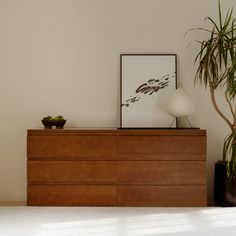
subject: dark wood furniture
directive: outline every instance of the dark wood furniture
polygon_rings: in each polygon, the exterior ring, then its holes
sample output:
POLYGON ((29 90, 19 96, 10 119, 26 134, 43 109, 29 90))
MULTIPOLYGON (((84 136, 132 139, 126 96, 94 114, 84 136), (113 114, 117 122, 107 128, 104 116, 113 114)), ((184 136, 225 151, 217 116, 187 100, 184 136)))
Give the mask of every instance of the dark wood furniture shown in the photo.
POLYGON ((206 131, 198 129, 165 129, 99 130, 66 130, 28 130, 27 145, 27 205, 32 206, 160 206, 164 207, 169 206, 173 207, 188 206, 207 206, 206 167, 206 131))

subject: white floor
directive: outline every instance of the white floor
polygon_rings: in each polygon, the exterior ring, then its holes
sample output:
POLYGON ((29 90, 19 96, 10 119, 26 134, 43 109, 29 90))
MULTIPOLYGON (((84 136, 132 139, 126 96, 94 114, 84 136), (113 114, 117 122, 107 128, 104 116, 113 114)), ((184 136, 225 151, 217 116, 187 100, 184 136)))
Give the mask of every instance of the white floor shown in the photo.
POLYGON ((90 236, 127 236, 131 236, 142 235, 146 236, 163 235, 168 236, 172 235, 191 236, 199 235, 230 236, 236 235, 236 208, 90 208, 81 208, 77 207, 71 208, 19 207, 0 207, 0 235, 3 236, 90 236))

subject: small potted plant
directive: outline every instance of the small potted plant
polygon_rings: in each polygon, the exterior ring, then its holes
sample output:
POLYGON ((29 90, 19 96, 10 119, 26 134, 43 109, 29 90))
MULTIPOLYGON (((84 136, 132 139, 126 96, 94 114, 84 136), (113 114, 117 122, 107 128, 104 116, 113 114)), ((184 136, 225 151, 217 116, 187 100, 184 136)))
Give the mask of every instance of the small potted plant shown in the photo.
POLYGON ((209 17, 205 18, 212 24, 212 29, 197 28, 204 31, 209 34, 208 39, 200 41, 200 48, 195 60, 198 65, 195 80, 199 82, 207 89, 208 86, 213 106, 218 114, 226 123, 229 129, 229 133, 224 142, 223 153, 223 158, 215 164, 214 198, 217 205, 224 206, 236 206, 236 109, 235 105, 236 91, 236 21, 233 15, 233 9, 228 11, 224 19, 223 18, 221 12, 220 1, 218 1, 219 13, 219 21, 217 22, 209 17), (215 90, 220 89, 223 93, 226 103, 230 111, 230 117, 222 111, 218 105, 215 90))
POLYGON ((52 129, 53 126, 56 126, 57 129, 63 129, 66 122, 66 120, 62 117, 64 116, 58 116, 54 117, 50 116, 46 116, 48 117, 45 117, 41 120, 43 124, 45 129, 52 129))

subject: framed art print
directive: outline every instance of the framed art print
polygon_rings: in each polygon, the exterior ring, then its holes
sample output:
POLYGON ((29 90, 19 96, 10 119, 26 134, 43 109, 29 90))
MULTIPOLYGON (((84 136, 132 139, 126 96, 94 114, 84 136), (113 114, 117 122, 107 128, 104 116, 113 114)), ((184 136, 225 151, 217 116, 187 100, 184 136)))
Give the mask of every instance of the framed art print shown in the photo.
POLYGON ((177 62, 176 54, 120 54, 121 72, 121 124, 121 128, 164 128, 169 127, 173 121, 173 118, 166 111, 166 105, 176 88, 177 80, 176 66, 177 62))

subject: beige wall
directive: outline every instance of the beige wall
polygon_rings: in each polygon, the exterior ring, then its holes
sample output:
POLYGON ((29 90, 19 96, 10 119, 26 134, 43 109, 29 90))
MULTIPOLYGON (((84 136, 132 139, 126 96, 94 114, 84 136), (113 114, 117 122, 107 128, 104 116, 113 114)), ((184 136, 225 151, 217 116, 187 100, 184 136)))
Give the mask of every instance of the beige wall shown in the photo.
MULTIPOLYGON (((192 27, 201 26, 205 24, 203 20, 206 15, 215 17, 217 13, 217 0, 0 0, 0 107, 1 111, 0 134, 0 201, 24 201, 26 196, 26 130, 30 128, 41 127, 40 118, 48 114, 55 115, 60 114, 65 116, 68 121, 67 126, 80 127, 116 127, 119 123, 119 53, 176 53, 178 57, 178 78, 192 95, 197 105, 197 113, 190 118, 194 125, 208 130, 208 173, 209 199, 211 199, 214 162, 221 157, 221 152, 223 137, 228 131, 226 125, 216 114, 212 107, 207 93, 202 89, 193 87, 193 78, 194 74, 193 61, 196 50, 194 45, 187 49, 188 43, 194 39, 203 37, 201 32, 195 32, 184 37, 185 32, 192 27)), ((224 9, 233 4, 236 8, 235 0, 224 0, 224 9)))

